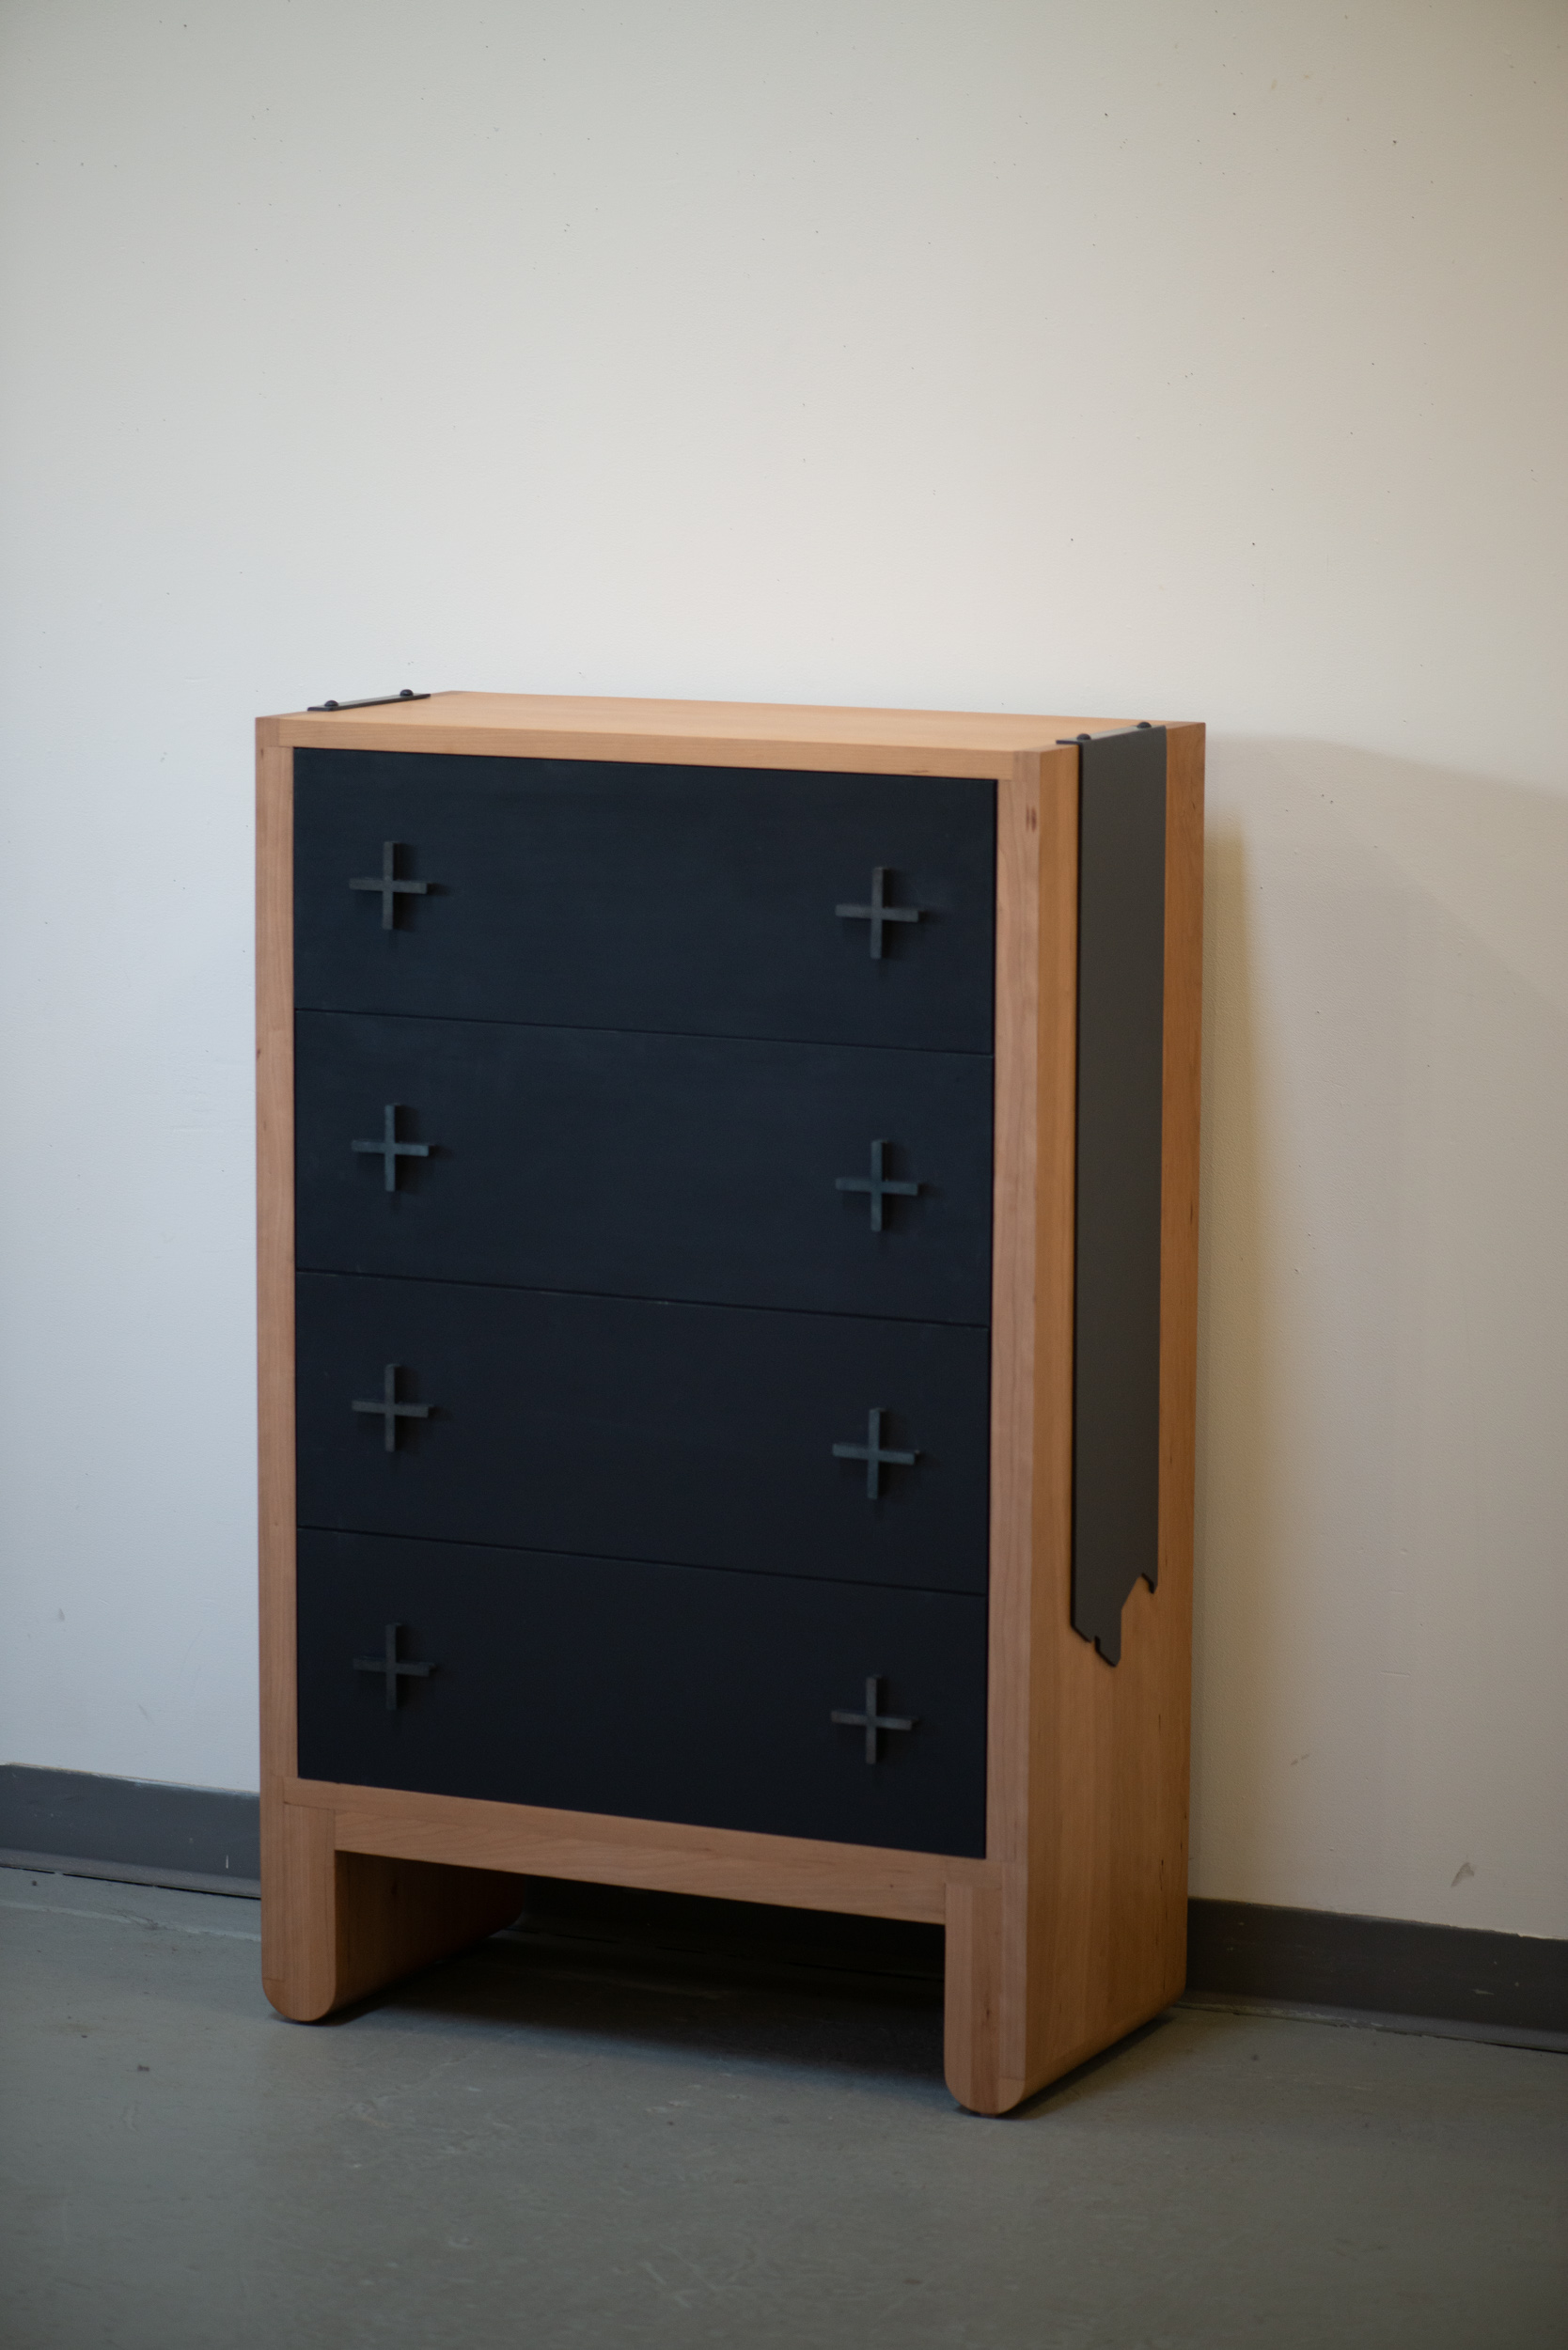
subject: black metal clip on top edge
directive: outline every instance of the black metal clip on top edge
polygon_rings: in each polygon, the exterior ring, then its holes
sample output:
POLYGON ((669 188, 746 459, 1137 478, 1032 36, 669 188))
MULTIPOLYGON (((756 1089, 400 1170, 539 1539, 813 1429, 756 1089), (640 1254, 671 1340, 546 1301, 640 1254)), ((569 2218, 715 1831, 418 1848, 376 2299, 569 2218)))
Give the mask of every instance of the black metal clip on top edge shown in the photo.
POLYGON ((410 689, 401 689, 398 694, 341 702, 331 698, 319 705, 307 706, 307 714, 316 714, 418 700, 431 697, 431 693, 416 693, 410 689))
POLYGON ((1107 739, 1112 735, 1122 731, 1153 730, 1153 722, 1138 721, 1133 728, 1108 730, 1105 735, 1096 736, 1086 732, 1068 738, 1057 738, 1057 746, 1073 746, 1107 739))

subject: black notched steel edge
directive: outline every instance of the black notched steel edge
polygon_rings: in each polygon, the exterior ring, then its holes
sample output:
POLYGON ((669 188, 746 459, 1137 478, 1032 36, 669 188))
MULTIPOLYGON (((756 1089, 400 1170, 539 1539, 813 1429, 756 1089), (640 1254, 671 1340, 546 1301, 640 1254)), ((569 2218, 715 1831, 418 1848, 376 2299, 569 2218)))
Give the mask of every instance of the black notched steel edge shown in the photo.
POLYGON ((1074 1380, 1072 1622, 1112 1666, 1120 1660, 1121 1609, 1140 1575, 1154 1589, 1158 1571, 1160 1274, 1165 943, 1166 729, 1144 723, 1124 732, 1075 738, 1080 755, 1074 1380))

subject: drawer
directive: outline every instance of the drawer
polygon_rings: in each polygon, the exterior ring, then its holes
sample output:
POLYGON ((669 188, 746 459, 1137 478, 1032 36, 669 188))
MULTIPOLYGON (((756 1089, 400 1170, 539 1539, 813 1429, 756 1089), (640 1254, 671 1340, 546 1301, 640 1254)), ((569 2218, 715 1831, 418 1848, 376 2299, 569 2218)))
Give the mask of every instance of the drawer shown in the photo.
POLYGON ((964 1326, 631 1300, 304 1272, 297 1278, 299 1519, 308 1526, 975 1593, 987 1586, 989 1334, 964 1326))
POLYGON ((294 754, 296 1002, 309 1008, 989 1052, 993 1029, 995 785, 972 778, 897 777, 302 749, 294 754), (838 910, 882 905, 886 919, 838 910))
POLYGON ((343 1271, 980 1324, 990 1318, 991 1060, 983 1056, 304 1011, 296 1015, 297 1253, 302 1265, 343 1271), (914 1197, 872 1185, 918 1183, 914 1197))
POLYGON ((980 1856, 984 1851, 986 1609, 980 1599, 466 1545, 312 1532, 300 1537, 298 1594, 300 1768, 306 1778, 897 1848, 980 1856), (914 1725, 878 1730, 870 1754, 864 1720, 870 1680, 876 1718, 914 1725))

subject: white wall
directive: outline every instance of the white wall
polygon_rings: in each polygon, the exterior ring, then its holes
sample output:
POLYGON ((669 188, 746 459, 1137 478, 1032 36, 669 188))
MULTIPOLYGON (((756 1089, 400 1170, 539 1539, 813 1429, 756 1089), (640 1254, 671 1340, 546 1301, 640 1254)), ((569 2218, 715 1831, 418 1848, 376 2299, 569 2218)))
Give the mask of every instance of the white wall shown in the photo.
POLYGON ((665 5, 392 0, 10 0, 0 126, 8 321, 2 999, 4 1750, 24 1762, 254 1786, 249 723, 253 713, 410 683, 1202 715, 1213 727, 1195 1890, 1565 1935, 1568 1297, 1568 791, 1562 768, 1563 14, 1556 0, 665 0, 665 5))

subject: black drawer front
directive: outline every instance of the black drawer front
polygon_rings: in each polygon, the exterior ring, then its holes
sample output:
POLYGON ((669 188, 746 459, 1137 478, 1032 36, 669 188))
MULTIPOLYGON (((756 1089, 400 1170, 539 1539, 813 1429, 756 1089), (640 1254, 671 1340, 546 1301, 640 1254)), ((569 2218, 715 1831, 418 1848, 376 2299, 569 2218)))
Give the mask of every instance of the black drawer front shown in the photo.
POLYGON ((988 1057, 301 1011, 296 1017, 298 1254, 302 1265, 334 1270, 980 1324, 990 1319, 991 1062, 988 1057), (876 1169, 885 1182, 919 1183, 916 1197, 872 1189, 876 1169))
POLYGON ((312 1532, 301 1535, 298 1599, 300 1769, 306 1778, 913 1850, 980 1856, 984 1852, 986 1610, 982 1601, 933 1592, 873 1591, 833 1584, 463 1545, 312 1532), (872 1762, 863 1722, 834 1723, 834 1712, 865 1716, 870 1678, 877 1718, 916 1725, 877 1731, 872 1762))
POLYGON ((951 1591, 986 1589, 989 1334, 967 1327, 302 1273, 297 1280, 299 1515, 304 1525, 951 1591), (834 1456, 836 1443, 871 1449, 918 1454, 913 1465, 834 1456), (389 1365, 397 1403, 429 1410, 429 1418, 383 1413, 389 1365))
POLYGON ((295 753, 296 1002, 313 1008, 989 1052, 993 1028, 995 788, 992 782, 303 749, 295 753), (839 905, 872 906, 878 868, 884 906, 917 921, 839 914, 839 905), (425 895, 380 888, 388 841, 395 880, 426 884, 425 895))

